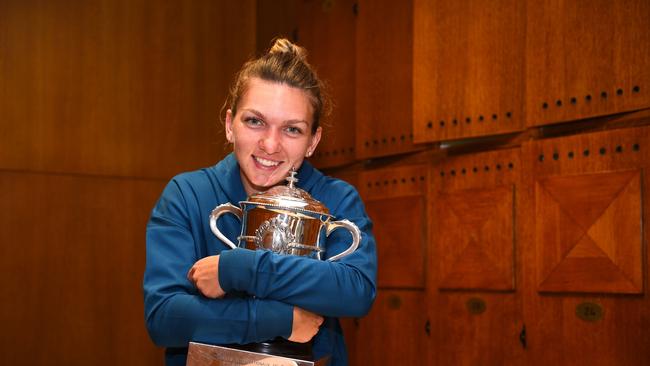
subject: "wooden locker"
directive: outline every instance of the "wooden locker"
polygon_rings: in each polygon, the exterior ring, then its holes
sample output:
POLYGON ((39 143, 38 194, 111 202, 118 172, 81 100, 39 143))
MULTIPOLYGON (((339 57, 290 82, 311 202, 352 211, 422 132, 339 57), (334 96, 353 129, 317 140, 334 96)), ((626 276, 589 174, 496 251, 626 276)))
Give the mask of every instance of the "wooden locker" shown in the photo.
POLYGON ((378 264, 378 287, 383 288, 424 288, 425 253, 427 230, 426 214, 427 172, 426 165, 409 165, 360 172, 359 189, 365 204, 367 212, 374 224, 373 229, 377 242, 378 264))
POLYGON ((429 186, 430 208, 429 222, 431 230, 429 243, 427 281, 427 312, 433 333, 429 345, 429 364, 477 365, 502 365, 521 364, 523 347, 519 339, 523 329, 518 281, 518 195, 521 177, 520 150, 517 148, 497 151, 451 156, 440 163, 431 166, 431 182, 429 186))
POLYGON ((426 356, 424 349, 427 333, 425 327, 424 305, 426 225, 426 215, 427 171, 424 165, 403 165, 385 168, 363 171, 359 173, 358 188, 373 224, 373 230, 377 243, 378 265, 378 296, 369 315, 361 319, 344 320, 351 365, 392 364, 422 364, 426 356))
POLYGON ((650 16, 650 2, 643 0, 617 1, 601 0, 580 0, 576 1, 528 1, 527 7, 526 54, 526 95, 527 125, 532 126, 551 124, 635 110, 650 107, 650 16))
POLYGON ((161 349, 155 347, 147 335, 143 317, 142 277, 145 261, 145 227, 150 211, 166 182, 161 181, 10 172, 0 172, 0 266, 3 270, 0 300, 0 320, 3 325, 1 363, 7 365, 78 365, 83 364, 104 365, 127 364, 154 365, 163 363, 161 349))
POLYGON ((356 19, 355 10, 355 1, 351 0, 335 1, 323 1, 309 0, 299 2, 299 13, 298 43, 307 48, 309 61, 316 69, 320 78, 327 83, 333 103, 333 111, 323 128, 323 137, 311 160, 318 168, 326 168, 344 165, 355 161, 355 23, 356 19))
POLYGON ((413 144, 412 113, 412 101, 413 5, 412 0, 398 2, 387 0, 360 0, 356 11, 358 11, 356 33, 356 95, 356 157, 362 159, 396 154, 413 151, 424 148, 413 144))
POLYGON ((351 366, 380 365, 425 365, 427 329, 424 313, 424 295, 423 291, 380 289, 370 314, 364 318, 356 320, 354 344, 348 346, 351 366))
POLYGON ((524 62, 526 25, 525 20, 526 2, 515 0, 483 1, 471 0, 456 1, 437 0, 415 0, 414 11, 413 128, 416 142, 429 142, 508 133, 522 130, 524 126, 524 62))
POLYGON ((523 215, 524 299, 525 319, 529 341, 528 358, 533 364, 586 365, 638 365, 650 363, 650 319, 648 315, 650 300, 647 295, 648 271, 647 232, 643 229, 647 224, 648 196, 647 173, 650 163, 650 127, 641 127, 547 139, 526 143, 523 154, 526 165, 523 215))

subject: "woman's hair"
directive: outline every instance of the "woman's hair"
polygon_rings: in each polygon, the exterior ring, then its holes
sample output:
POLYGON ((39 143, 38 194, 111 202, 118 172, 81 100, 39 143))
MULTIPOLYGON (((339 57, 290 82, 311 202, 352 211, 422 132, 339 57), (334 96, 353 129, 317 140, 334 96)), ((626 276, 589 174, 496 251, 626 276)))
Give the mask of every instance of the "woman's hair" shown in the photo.
POLYGON ((313 116, 312 133, 315 133, 321 122, 329 113, 330 105, 328 97, 325 90, 325 86, 306 59, 306 50, 284 38, 279 38, 274 40, 272 47, 266 54, 256 59, 251 60, 245 63, 237 74, 233 83, 230 88, 228 97, 222 109, 222 113, 227 109, 231 109, 233 116, 236 115, 238 103, 248 86, 248 81, 252 78, 259 78, 263 80, 280 83, 305 91, 308 95, 313 108, 313 116))

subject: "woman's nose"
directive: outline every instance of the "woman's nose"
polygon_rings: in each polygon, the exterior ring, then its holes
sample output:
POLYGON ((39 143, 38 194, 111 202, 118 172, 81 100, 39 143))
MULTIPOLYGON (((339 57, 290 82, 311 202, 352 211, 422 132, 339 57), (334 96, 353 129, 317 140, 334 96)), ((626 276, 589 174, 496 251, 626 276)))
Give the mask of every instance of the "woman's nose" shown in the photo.
POLYGON ((262 137, 259 142, 261 149, 268 154, 271 154, 279 152, 281 148, 281 144, 280 143, 281 139, 280 132, 273 129, 269 129, 262 137))

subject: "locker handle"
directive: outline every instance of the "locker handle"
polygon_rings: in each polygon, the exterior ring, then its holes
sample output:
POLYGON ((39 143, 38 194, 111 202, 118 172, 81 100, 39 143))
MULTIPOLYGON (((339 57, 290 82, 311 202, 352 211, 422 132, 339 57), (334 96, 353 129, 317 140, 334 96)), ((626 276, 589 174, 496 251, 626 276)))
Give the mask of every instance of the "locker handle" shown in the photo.
POLYGON ((524 324, 521 331, 519 335, 519 340, 521 344, 523 349, 526 349, 527 344, 526 333, 526 328, 525 324, 524 324))

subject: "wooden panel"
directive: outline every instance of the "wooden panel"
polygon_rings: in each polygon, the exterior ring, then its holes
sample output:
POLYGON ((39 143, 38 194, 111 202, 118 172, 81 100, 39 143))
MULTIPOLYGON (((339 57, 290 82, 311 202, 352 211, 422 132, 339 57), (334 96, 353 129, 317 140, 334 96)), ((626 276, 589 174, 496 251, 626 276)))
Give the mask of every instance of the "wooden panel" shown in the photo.
POLYGON ((404 166, 361 172, 359 181, 360 192, 365 202, 367 211, 374 224, 373 229, 377 242, 377 252, 379 266, 377 282, 379 287, 424 288, 424 270, 426 238, 426 167, 415 165, 413 166, 404 166))
POLYGON ((516 292, 518 260, 516 245, 519 228, 516 219, 519 202, 518 193, 520 189, 521 169, 519 148, 496 151, 453 156, 431 166, 430 203, 429 223, 431 230, 427 258, 427 313, 435 331, 429 343, 429 365, 500 365, 521 364, 523 350, 518 337, 523 327, 520 295, 516 292))
POLYGON ((514 294, 508 294, 465 292, 442 292, 434 296, 430 296, 430 291, 427 296, 427 309, 432 328, 432 335, 428 344, 428 365, 522 365, 523 351, 519 338, 523 326, 519 317, 521 310, 518 296, 514 294))
POLYGON ((518 149, 464 156, 452 157, 441 163, 433 166, 432 183, 432 208, 430 222, 432 233, 434 252, 430 254, 436 263, 433 268, 439 273, 435 283, 439 288, 456 289, 514 290, 515 200, 514 196, 519 178, 518 149))
POLYGON ((477 0, 450 1, 442 0, 415 0, 413 80, 413 128, 416 142, 438 141, 506 133, 521 130, 524 124, 523 110, 525 35, 525 2, 516 0, 483 1, 477 0))
POLYGON ((395 290, 391 291, 385 290, 379 292, 369 315, 357 321, 355 343, 348 346, 350 366, 381 365, 423 365, 426 358, 426 341, 427 337, 424 314, 424 294, 420 291, 395 290))
POLYGON ((645 0, 615 1, 600 0, 582 0, 578 1, 550 1, 542 2, 530 1, 527 8, 526 81, 526 103, 528 124, 535 126, 615 113, 650 107, 650 17, 650 3, 645 0))
POLYGON ((56 1, 2 1, 3 21, 0 25, 2 70, 0 81, 0 125, 3 135, 3 147, 0 151, 0 168, 136 176, 168 177, 180 171, 212 164, 225 153, 223 134, 217 117, 233 74, 254 49, 254 1, 232 2, 125 1, 113 2, 67 0, 56 1))
POLYGON ((411 151, 421 148, 413 144, 412 113, 412 45, 413 7, 412 0, 397 2, 389 0, 360 0, 358 4, 358 14, 356 35, 356 158, 365 158, 383 156, 411 151))
POLYGON ((255 0, 255 11, 256 15, 255 26, 256 55, 263 55, 272 45, 272 41, 278 37, 284 37, 295 42, 299 40, 298 23, 298 11, 301 0, 255 0))
POLYGON ((312 0, 300 2, 298 35, 300 44, 306 47, 309 53, 309 61, 317 70, 320 77, 327 82, 334 107, 328 123, 324 126, 324 135, 314 155, 310 160, 317 166, 322 168, 342 165, 355 161, 355 26, 356 16, 354 12, 354 0, 331 1, 312 0))
POLYGON ((650 364, 650 319, 647 315, 650 299, 647 293, 649 252, 646 247, 649 238, 647 233, 648 217, 644 214, 650 207, 648 199, 648 166, 650 162, 650 127, 640 127, 556 138, 527 143, 522 147, 526 170, 524 184, 527 189, 522 191, 522 240, 524 305, 529 343, 530 363, 543 364, 635 365, 650 364), (634 294, 616 295, 621 292, 634 294))
POLYGON ((513 261, 514 247, 514 191, 512 186, 503 186, 492 189, 470 189, 440 195, 436 201, 435 226, 439 257, 438 261, 440 274, 438 287, 448 289, 465 289, 510 290, 514 289, 514 265, 513 261))
POLYGON ((162 352, 153 345, 146 332, 143 317, 142 276, 145 259, 144 231, 148 215, 164 185, 163 181, 109 179, 64 175, 23 174, 4 171, 0 174, 0 266, 4 270, 0 282, 3 291, 0 296, 0 321, 3 325, 0 363, 7 365, 112 365, 123 364, 162 365, 162 352))
POLYGON ((640 293, 642 289, 641 200, 640 171, 624 171, 622 172, 553 177, 538 180, 536 184, 536 238, 538 253, 538 278, 540 291, 565 292, 595 292, 640 293))

